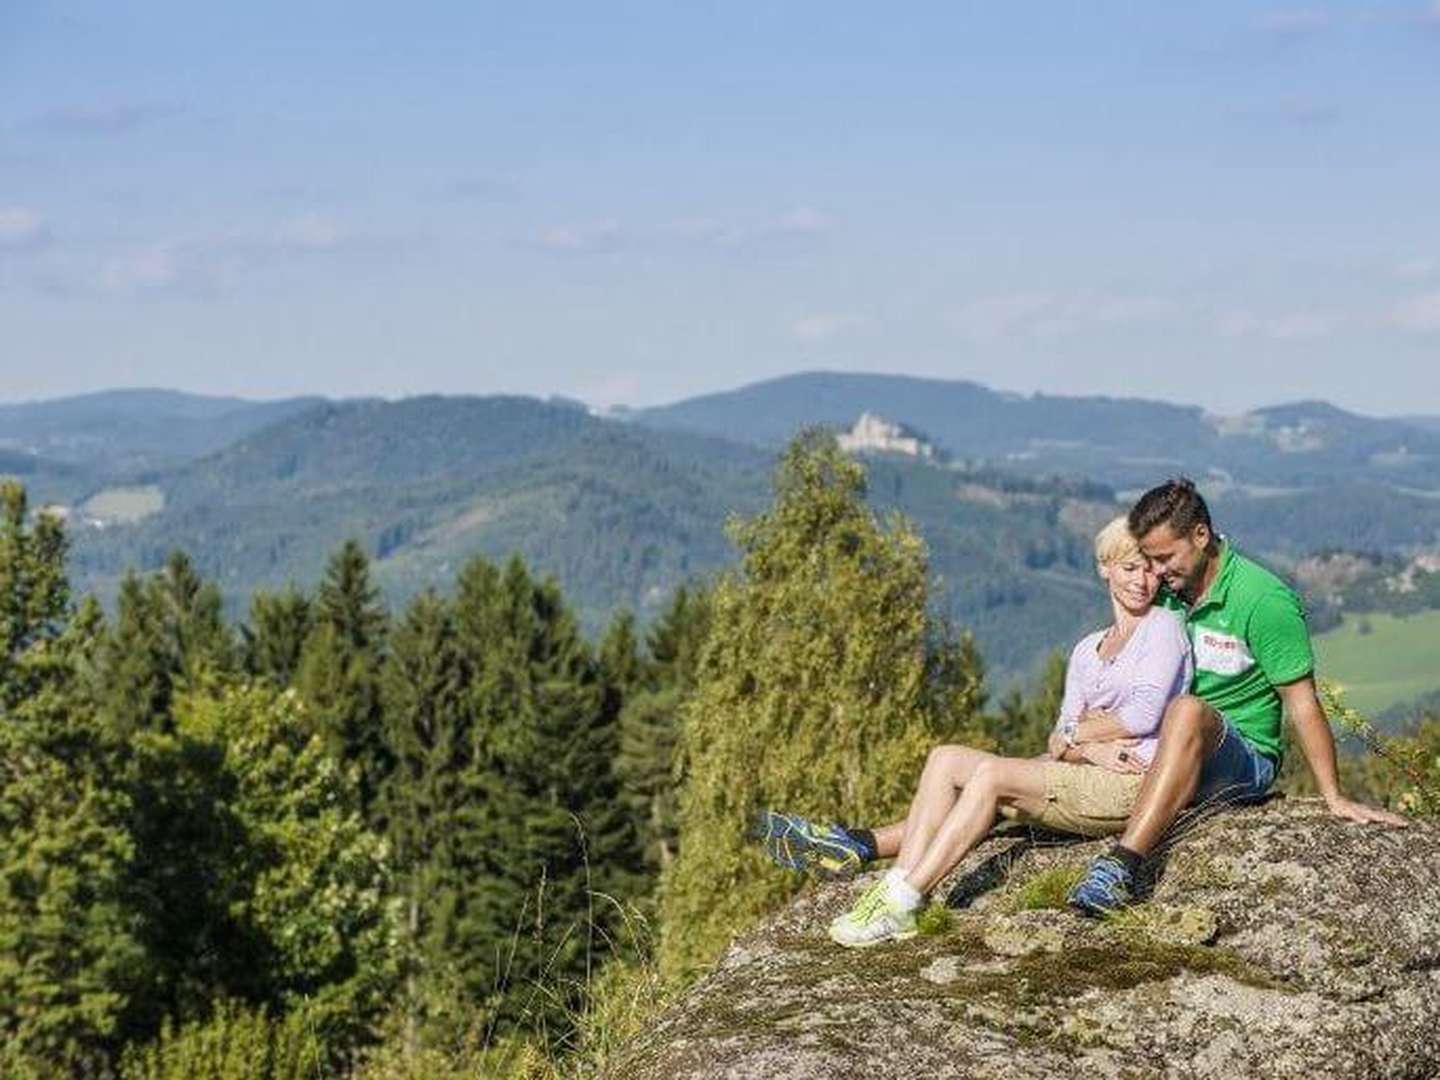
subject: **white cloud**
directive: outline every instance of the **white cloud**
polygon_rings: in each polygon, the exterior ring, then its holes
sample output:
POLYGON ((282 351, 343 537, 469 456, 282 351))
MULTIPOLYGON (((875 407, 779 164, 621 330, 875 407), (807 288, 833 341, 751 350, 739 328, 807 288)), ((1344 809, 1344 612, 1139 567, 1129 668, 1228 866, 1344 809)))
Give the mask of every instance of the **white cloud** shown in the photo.
POLYGON ((1404 280, 1418 281, 1430 277, 1440 270, 1440 260, 1426 257, 1416 257, 1401 261, 1395 268, 1395 275, 1404 280))
POLYGON ((1261 314, 1243 310, 1220 313, 1215 326, 1224 337, 1257 337, 1277 341, 1290 341, 1316 339, 1329 336, 1338 328, 1339 320, 1333 313, 1318 311, 1296 311, 1271 314, 1261 314))
POLYGON ((19 207, 0 207, 0 251, 15 251, 30 250, 43 245, 51 238, 50 230, 43 218, 34 211, 19 207))
POLYGON ((781 233, 801 235, 818 235, 829 231, 832 223, 829 217, 814 208, 802 206, 785 213, 774 226, 774 230, 781 233))
POLYGON ((68 105, 53 108, 33 118, 28 125, 33 128, 65 135, 111 135, 129 131, 177 114, 182 110, 177 105, 154 103, 121 103, 113 104, 68 105))
POLYGON ((1019 292, 981 297, 969 301, 947 313, 947 322, 962 335, 978 341, 992 341, 1009 337, 1055 338, 1097 330, 1120 329, 1169 321, 1186 313, 1187 305, 1162 297, 1129 294, 1019 292))
POLYGON ((1395 305, 1390 312, 1390 323, 1403 329, 1419 332, 1440 332, 1440 290, 1410 298, 1395 305))
POLYGON ((814 343, 829 340, 865 325, 865 320, 859 316, 840 313, 818 313, 799 318, 792 323, 790 328, 792 336, 803 342, 814 343))
POLYGON ((679 220, 661 227, 656 237, 660 240, 729 249, 753 247, 776 243, 788 243, 817 239, 833 230, 833 220, 821 211, 809 206, 799 206, 775 217, 735 221, 726 221, 716 217, 696 217, 679 220))
POLYGON ((95 279, 100 291, 111 295, 128 297, 190 291, 197 282, 186 272, 187 265, 180 252, 174 245, 161 243, 112 256, 101 263, 95 279))
POLYGON ((268 237, 269 242, 278 250, 323 251, 333 251, 351 239, 349 231, 331 219, 316 215, 305 215, 283 224, 268 237))
POLYGON ((566 252, 588 252, 612 250, 620 244, 622 237, 621 224, 613 218, 588 223, 552 226, 539 237, 541 246, 553 251, 566 252))
POLYGON ((1334 19, 1328 12, 1318 9, 1309 8, 1272 11, 1258 20, 1261 28, 1279 37, 1290 39, 1295 39, 1312 36, 1329 29, 1334 25, 1334 19))

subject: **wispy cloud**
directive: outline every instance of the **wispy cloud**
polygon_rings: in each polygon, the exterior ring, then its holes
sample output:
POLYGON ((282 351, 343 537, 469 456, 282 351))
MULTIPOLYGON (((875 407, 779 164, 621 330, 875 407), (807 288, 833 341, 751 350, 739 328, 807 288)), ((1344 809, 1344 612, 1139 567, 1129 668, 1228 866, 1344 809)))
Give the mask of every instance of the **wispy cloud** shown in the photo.
POLYGON ((615 219, 604 219, 585 223, 558 225, 547 228, 539 237, 540 246, 554 252, 577 253, 611 251, 621 246, 624 236, 620 223, 615 219))
POLYGON ((165 296, 201 297, 213 294, 216 287, 213 270, 192 251, 187 251, 172 244, 160 243, 118 254, 105 259, 99 267, 95 283, 101 293, 116 297, 165 296))
POLYGON ((773 231, 786 235, 814 236, 829 232, 832 226, 832 221, 828 216, 812 207, 802 206, 793 209, 782 215, 772 227, 773 231))
POLYGON ((797 340, 808 343, 817 343, 833 339, 864 326, 867 321, 859 315, 840 313, 817 313, 804 316, 795 320, 790 327, 791 335, 797 340))
POLYGON ((35 211, 21 207, 0 207, 0 252, 33 251, 48 244, 52 238, 52 231, 43 218, 35 211))
POLYGON ((47 110, 32 118, 26 126, 35 130, 74 136, 98 136, 125 133, 178 114, 183 110, 178 105, 157 103, 66 105, 47 110))
POLYGON ((1312 37, 1331 29, 1335 23, 1334 17, 1327 11, 1316 8, 1298 8, 1272 11, 1260 17, 1258 24, 1260 29, 1280 39, 1293 41, 1312 37))
POLYGON ((32 287, 50 295, 73 298, 160 298, 213 299, 231 291, 314 265, 318 260, 332 268, 338 259, 372 258, 378 253, 392 253, 394 243, 357 233, 335 218, 316 214, 281 220, 268 226, 230 229, 210 233, 175 236, 104 250, 56 249, 29 275, 32 287))
POLYGON ((519 194, 517 187, 511 182, 494 177, 480 176, 463 176, 454 180, 443 192, 445 197, 454 200, 470 202, 509 202, 515 200, 519 194))
POLYGON ((1330 126, 1339 121, 1341 115, 1339 107, 1332 103, 1314 100, 1297 100, 1281 103, 1281 117, 1294 126, 1304 128, 1317 128, 1330 126))
POLYGON ((1216 320, 1216 328, 1222 336, 1234 338, 1261 338, 1281 342, 1324 338, 1333 334, 1340 326, 1341 320, 1336 313, 1329 311, 1307 310, 1272 313, 1258 313, 1247 310, 1220 312, 1216 320))
POLYGON ((1403 280, 1417 281, 1430 277, 1440 271, 1440 260, 1428 257, 1414 257, 1401 261, 1395 268, 1395 275, 1403 280))
POLYGON ((1397 304, 1391 309, 1389 321, 1392 325, 1409 331, 1429 333, 1440 332, 1440 291, 1435 291, 1410 298, 1397 304))
POLYGON ((1162 323, 1186 314, 1187 306, 1180 302, 1157 296, 1079 292, 1073 293, 1017 292, 974 298, 949 311, 945 319, 953 329, 973 340, 985 342, 1014 337, 1052 338, 1099 330, 1113 330, 1162 323))
POLYGON ((698 248, 735 251, 756 251, 774 247, 808 244, 830 233, 835 225, 830 216, 812 207, 801 205, 774 216, 751 218, 697 216, 654 225, 623 228, 616 218, 549 226, 538 235, 539 246, 554 252, 583 253, 615 250, 622 247, 655 250, 698 248))
POLYGON ((261 235, 258 239, 261 246, 267 246, 278 252, 325 252, 334 251, 354 240, 354 235, 348 228, 331 218, 311 213, 283 223, 270 232, 261 235))

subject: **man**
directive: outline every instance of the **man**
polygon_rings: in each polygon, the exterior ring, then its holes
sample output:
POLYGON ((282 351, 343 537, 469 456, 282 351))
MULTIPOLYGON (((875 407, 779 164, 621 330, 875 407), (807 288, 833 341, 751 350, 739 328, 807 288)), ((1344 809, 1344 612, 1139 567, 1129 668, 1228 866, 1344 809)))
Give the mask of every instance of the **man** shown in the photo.
POLYGON ((1316 692, 1311 645, 1298 595, 1280 579, 1246 557, 1214 532, 1207 506, 1191 481, 1179 478, 1143 494, 1128 516, 1131 530, 1168 591, 1162 601, 1184 618, 1195 657, 1191 694, 1174 699, 1166 710, 1158 746, 1125 831, 1111 851, 1094 859, 1068 899, 1074 907, 1089 915, 1102 915, 1130 903, 1140 863, 1153 852, 1182 809, 1188 805, 1255 801, 1265 796, 1279 770, 1283 744, 1281 714, 1287 716, 1318 788, 1332 814, 1353 821, 1406 825, 1404 818, 1345 798, 1339 789, 1333 736, 1316 692))

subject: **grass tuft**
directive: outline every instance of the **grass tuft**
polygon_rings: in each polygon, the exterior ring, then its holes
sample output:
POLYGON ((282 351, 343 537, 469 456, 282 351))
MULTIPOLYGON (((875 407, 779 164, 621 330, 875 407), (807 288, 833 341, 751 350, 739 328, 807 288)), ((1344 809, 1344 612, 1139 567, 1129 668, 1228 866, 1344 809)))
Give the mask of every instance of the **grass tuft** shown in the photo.
POLYGON ((953 925, 953 917, 949 909, 942 903, 931 903, 919 911, 916 918, 917 930, 921 936, 936 936, 941 935, 949 931, 953 925))
POLYGON ((1085 868, 1078 866, 1065 866, 1044 871, 1028 879, 1016 889, 1010 899, 1008 906, 1015 911, 1046 910, 1062 910, 1066 908, 1068 895, 1085 873, 1085 868))

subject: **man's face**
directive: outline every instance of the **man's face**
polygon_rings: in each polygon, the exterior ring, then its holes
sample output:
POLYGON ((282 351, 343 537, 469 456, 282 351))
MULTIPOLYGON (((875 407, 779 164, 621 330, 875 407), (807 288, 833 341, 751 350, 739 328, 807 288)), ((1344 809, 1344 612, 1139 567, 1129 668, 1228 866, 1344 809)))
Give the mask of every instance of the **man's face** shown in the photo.
POLYGON ((1152 529, 1138 540, 1141 550, 1162 582, 1172 592, 1191 602, 1197 599, 1209 561, 1207 550, 1211 537, 1209 529, 1200 523, 1187 533, 1177 533, 1169 523, 1164 523, 1152 529))

